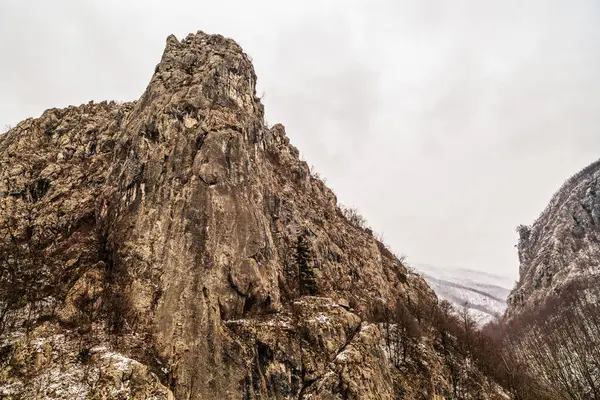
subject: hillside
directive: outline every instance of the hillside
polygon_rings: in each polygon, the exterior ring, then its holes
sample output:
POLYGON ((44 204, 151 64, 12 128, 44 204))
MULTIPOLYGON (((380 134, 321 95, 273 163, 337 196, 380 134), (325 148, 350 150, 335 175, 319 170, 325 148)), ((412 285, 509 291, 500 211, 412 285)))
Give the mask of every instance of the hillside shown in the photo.
POLYGON ((457 310, 466 306, 478 325, 482 326, 496 318, 502 317, 507 306, 507 301, 513 282, 510 278, 479 271, 461 268, 448 268, 438 267, 426 264, 416 264, 416 268, 436 293, 439 298, 451 302, 457 310))
POLYGON ((519 244, 520 278, 515 289, 511 292, 505 322, 507 352, 517 359, 530 374, 538 379, 552 398, 569 399, 600 399, 600 274, 600 162, 594 162, 565 182, 536 221, 530 226, 521 225, 518 229, 520 236, 519 244))
POLYGON ((338 206, 335 194, 310 172, 281 125, 265 126, 263 107, 255 92, 256 76, 248 55, 232 40, 199 32, 180 41, 171 35, 146 91, 137 101, 121 104, 106 102, 46 110, 40 118, 24 120, 0 138, 0 397, 10 399, 403 399, 443 398, 490 399, 507 398, 486 369, 476 345, 478 337, 469 322, 462 327, 421 277, 412 273, 385 247, 338 206))
POLYGON ((598 181, 600 177, 600 161, 596 161, 569 179, 565 183, 552 198, 549 204, 532 226, 521 225, 518 230, 520 238, 518 246, 520 265, 520 278, 509 299, 510 304, 509 315, 540 304, 552 293, 558 293, 561 289, 576 281, 583 281, 600 276, 600 187, 598 181))

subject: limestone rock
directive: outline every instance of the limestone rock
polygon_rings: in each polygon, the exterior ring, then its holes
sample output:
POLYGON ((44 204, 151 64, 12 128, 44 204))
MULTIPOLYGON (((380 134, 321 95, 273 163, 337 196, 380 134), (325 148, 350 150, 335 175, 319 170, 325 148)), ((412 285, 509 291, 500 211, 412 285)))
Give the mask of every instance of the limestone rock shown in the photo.
POLYGON ((335 194, 314 176, 286 135, 283 125, 264 126, 263 107, 255 93, 256 76, 248 56, 231 39, 197 32, 180 41, 170 35, 160 63, 143 95, 135 103, 99 103, 46 111, 39 119, 28 119, 0 137, 0 290, 1 396, 26 398, 243 399, 393 399, 402 391, 409 398, 431 397, 447 390, 446 372, 432 341, 424 341, 422 357, 427 372, 400 371, 386 358, 375 316, 382 307, 392 307, 399 299, 424 313, 438 303, 433 291, 366 230, 348 221, 338 206, 335 194), (296 246, 298 235, 304 234, 317 296, 299 296, 296 246))

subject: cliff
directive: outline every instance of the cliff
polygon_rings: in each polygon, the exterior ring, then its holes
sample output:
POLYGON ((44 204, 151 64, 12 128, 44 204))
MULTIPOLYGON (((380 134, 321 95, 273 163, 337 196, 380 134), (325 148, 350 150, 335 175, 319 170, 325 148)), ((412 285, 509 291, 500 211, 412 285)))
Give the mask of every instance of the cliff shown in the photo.
POLYGON ((421 277, 410 272, 370 231, 349 220, 338 206, 335 194, 311 173, 287 138, 283 125, 265 126, 262 105, 255 93, 256 75, 247 54, 231 39, 199 32, 180 41, 171 36, 148 87, 138 101, 122 104, 104 102, 46 111, 40 118, 25 120, 0 137, 0 261, 2 265, 0 311, 0 394, 8 398, 115 399, 365 399, 430 398, 459 389, 469 392, 467 398, 492 398, 502 391, 473 366, 464 362, 464 381, 451 377, 448 360, 463 359, 442 349, 427 316, 436 314, 437 298, 421 277), (405 305, 424 332, 409 361, 399 363, 398 348, 383 332, 381 315, 393 313, 398 304, 405 305))
POLYGON ((600 161, 596 161, 566 181, 554 196, 546 208, 531 226, 522 225, 517 229, 520 237, 518 247, 520 266, 520 279, 509 297, 509 315, 521 312, 528 307, 540 306, 548 296, 560 293, 562 289, 577 281, 589 281, 600 277, 600 161))
POLYGON ((600 287, 600 186, 598 182, 600 175, 600 162, 595 162, 568 180, 553 197, 549 204, 532 226, 519 226, 519 239, 520 278, 509 298, 509 305, 505 317, 505 356, 513 358, 522 365, 522 369, 540 383, 541 391, 532 398, 600 399, 600 287))

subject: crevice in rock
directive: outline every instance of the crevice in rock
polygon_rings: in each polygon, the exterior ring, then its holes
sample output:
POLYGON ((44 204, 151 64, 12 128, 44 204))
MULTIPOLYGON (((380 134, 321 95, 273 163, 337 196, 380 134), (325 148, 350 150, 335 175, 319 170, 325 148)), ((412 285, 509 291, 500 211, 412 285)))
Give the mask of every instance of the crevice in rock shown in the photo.
MULTIPOLYGON (((303 377, 303 383, 298 395, 298 400, 302 400, 304 396, 306 391, 316 382, 322 378, 322 376, 321 375, 316 378, 305 381, 303 377)), ((302 371, 303 375, 304 375, 304 370, 302 371)))
POLYGON ((353 332, 352 331, 349 337, 347 337, 346 341, 342 347, 340 348, 331 361, 334 361, 338 356, 338 355, 342 353, 353 340, 360 331, 362 328, 362 320, 361 322, 353 332))
POLYGON ((215 186, 215 185, 219 182, 215 181, 214 182, 205 180, 201 175, 198 175, 199 180, 208 186, 209 187, 215 186))
POLYGON ((36 202, 42 198, 50 189, 50 180, 42 178, 35 181, 29 185, 28 189, 30 198, 32 202, 36 202))
MULTIPOLYGON (((303 368, 302 373, 302 381, 303 383, 298 395, 298 400, 301 400, 304 396, 307 390, 311 388, 313 384, 323 378, 323 375, 319 375, 315 378, 307 380, 305 380, 305 371, 303 368)), ((331 360, 329 360, 330 363, 335 361, 339 354, 341 354, 354 339, 359 332, 362 328, 362 322, 353 330, 347 338, 343 346, 339 349, 331 360)), ((339 374, 339 381, 338 385, 340 389, 340 393, 343 399, 348 399, 347 391, 342 390, 342 385, 341 370, 339 374)))
POLYGON ((195 150, 197 151, 201 149, 204 143, 205 139, 207 135, 205 132, 203 132, 197 136, 195 140, 195 150))
POLYGON ((343 373, 343 366, 342 368, 338 374, 338 387, 340 391, 340 395, 342 396, 342 400, 348 400, 349 398, 348 392, 348 388, 344 388, 342 373, 343 373))
POLYGON ((225 155, 225 159, 228 173, 229 172, 231 172, 231 145, 233 138, 234 137, 230 137, 227 142, 226 146, 225 155))
POLYGON ((139 135, 146 138, 152 142, 154 143, 158 142, 158 141, 160 137, 160 133, 156 122, 155 119, 151 119, 150 121, 143 125, 145 126, 140 130, 139 135))
POLYGON ((250 312, 257 303, 257 300, 256 296, 252 295, 250 296, 246 296, 244 300, 242 315, 245 316, 250 313, 250 312))

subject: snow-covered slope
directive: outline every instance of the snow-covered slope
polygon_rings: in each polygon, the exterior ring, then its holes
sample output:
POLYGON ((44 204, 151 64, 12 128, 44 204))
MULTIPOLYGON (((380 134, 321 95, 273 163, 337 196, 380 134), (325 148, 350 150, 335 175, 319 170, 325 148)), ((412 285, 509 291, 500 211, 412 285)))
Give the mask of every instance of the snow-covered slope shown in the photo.
POLYGON ((457 309, 466 306, 480 326, 492 320, 495 316, 500 316, 505 312, 507 299, 514 282, 511 278, 479 271, 461 268, 447 268, 434 266, 426 264, 419 264, 414 267, 427 281, 441 299, 447 300, 454 304, 457 309))

